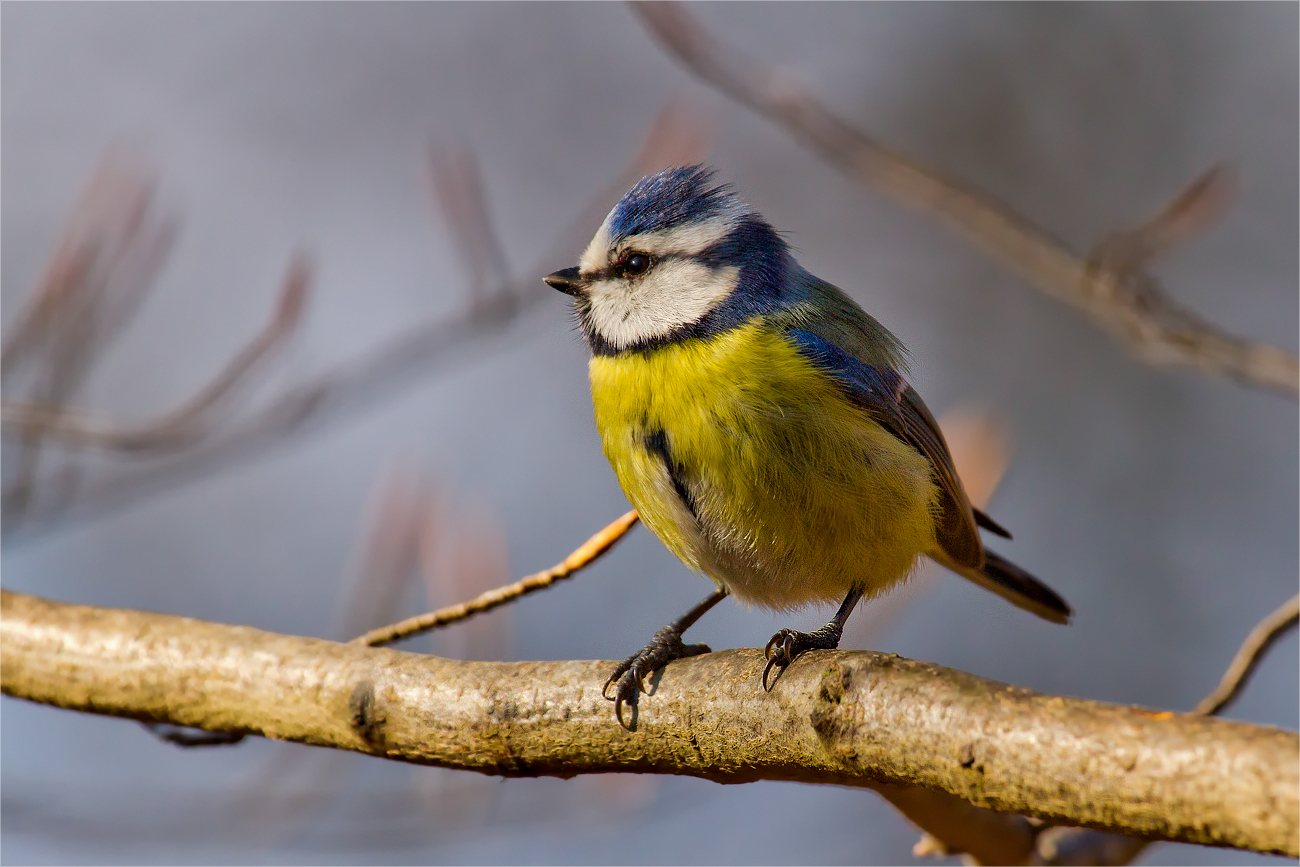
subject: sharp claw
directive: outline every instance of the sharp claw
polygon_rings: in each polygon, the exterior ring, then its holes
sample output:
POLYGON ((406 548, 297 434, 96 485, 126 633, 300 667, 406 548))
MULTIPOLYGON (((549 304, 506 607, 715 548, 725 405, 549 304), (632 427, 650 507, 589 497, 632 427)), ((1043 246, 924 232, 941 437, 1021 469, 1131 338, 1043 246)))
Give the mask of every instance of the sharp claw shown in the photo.
POLYGON ((779 653, 770 658, 764 670, 762 678, 763 687, 765 691, 770 692, 781 675, 789 664, 789 660, 783 653, 779 653), (769 683, 768 677, 774 667, 777 671, 776 678, 769 683))
POLYGON ((620 724, 629 731, 635 731, 638 699, 641 694, 650 694, 645 680, 674 660, 712 652, 707 644, 684 645, 676 628, 668 627, 656 633, 654 640, 641 651, 622 662, 602 687, 602 697, 615 703, 616 716, 620 724), (625 705, 632 708, 631 722, 625 721, 623 711, 625 705), (609 687, 615 684, 615 696, 609 696, 609 687))

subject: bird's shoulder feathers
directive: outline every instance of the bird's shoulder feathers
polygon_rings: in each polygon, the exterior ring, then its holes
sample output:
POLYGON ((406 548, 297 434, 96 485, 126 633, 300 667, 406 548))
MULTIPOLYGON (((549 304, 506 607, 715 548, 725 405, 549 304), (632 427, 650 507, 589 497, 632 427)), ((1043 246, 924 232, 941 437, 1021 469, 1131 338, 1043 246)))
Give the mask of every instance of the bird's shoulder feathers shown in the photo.
POLYGON ((978 568, 984 562, 984 550, 978 534, 976 515, 957 475, 948 447, 936 420, 903 375, 906 358, 903 344, 838 288, 804 272, 794 302, 770 321, 783 330, 805 358, 831 375, 854 403, 899 439, 911 445, 929 461, 940 490, 940 512, 936 524, 936 538, 945 553, 957 563, 978 568))

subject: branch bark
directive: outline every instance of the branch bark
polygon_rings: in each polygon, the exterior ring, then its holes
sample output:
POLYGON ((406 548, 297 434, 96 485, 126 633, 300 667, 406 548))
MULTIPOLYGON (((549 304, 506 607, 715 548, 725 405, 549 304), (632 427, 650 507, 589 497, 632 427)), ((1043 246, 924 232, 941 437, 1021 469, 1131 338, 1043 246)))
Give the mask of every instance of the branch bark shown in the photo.
POLYGON ((772 694, 757 688, 763 657, 753 649, 725 651, 673 663, 654 681, 653 696, 641 704, 638 733, 623 731, 600 693, 610 662, 464 662, 136 611, 78 606, 0 590, 0 687, 9 695, 70 709, 221 731, 246 732, 408 761, 510 776, 560 776, 606 772, 672 773, 731 783, 768 779, 873 787, 912 786, 948 792, 983 807, 1128 834, 1291 855, 1300 854, 1300 741, 1295 733, 1247 724, 1035 693, 950 669, 873 652, 819 652, 791 667, 772 694))

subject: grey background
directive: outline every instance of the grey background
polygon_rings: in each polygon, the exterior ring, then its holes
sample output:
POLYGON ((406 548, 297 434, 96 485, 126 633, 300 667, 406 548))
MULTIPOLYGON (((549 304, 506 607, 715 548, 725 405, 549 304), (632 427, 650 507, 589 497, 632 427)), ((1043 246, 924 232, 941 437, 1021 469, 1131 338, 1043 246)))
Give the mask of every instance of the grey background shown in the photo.
MULTIPOLYGON (((515 268, 531 267, 561 226, 623 169, 662 102, 683 91, 717 121, 714 163, 793 243, 804 266, 847 289, 912 348, 915 383, 935 412, 974 401, 994 408, 1014 433, 1015 461, 990 511, 1017 535, 1003 550, 1057 587, 1078 613, 1069 629, 1044 624, 959 581, 940 579, 872 639, 873 646, 1045 691, 1172 709, 1190 708, 1215 682, 1243 635, 1297 587, 1297 413, 1294 401, 1186 371, 1147 368, 1071 310, 1040 295, 934 225, 845 180, 774 127, 692 83, 618 5, 7 4, 2 9, 3 316, 8 327, 34 284, 82 184, 106 147, 124 137, 144 143, 163 173, 163 202, 185 216, 184 233, 153 297, 77 401, 124 420, 150 418, 190 396, 263 321, 290 252, 304 245, 318 256, 311 312, 275 382, 294 382, 459 302, 466 278, 426 192, 423 161, 430 143, 464 142, 481 158, 493 216, 515 268)), ((1241 199, 1216 228, 1159 264, 1172 295, 1236 333, 1297 348, 1297 7, 1293 4, 950 5, 936 4, 694 6, 731 45, 787 66, 847 117, 892 145, 990 190, 1079 249, 1151 213, 1214 161, 1229 159, 1242 175, 1241 199)), ((476 862, 908 862, 917 833, 871 793, 783 784, 724 787, 688 779, 505 782, 261 742, 224 750, 182 752, 125 723, 3 700, 3 859, 9 863, 476 862)), ((64 600, 158 610, 300 634, 328 635, 375 480, 399 458, 437 482, 454 505, 498 517, 514 575, 545 567, 626 508, 591 424, 582 348, 558 296, 544 298, 509 337, 464 350, 464 359, 257 456, 74 521, 16 529, 3 542, 4 586, 64 600)), ((622 658, 708 590, 642 531, 572 584, 526 600, 499 621, 515 658, 622 658)), ((1231 717, 1297 728, 1297 642, 1293 634, 1267 660, 1231 717)), ((715 646, 760 646, 778 625, 816 626, 829 610, 781 618, 726 603, 691 633, 715 646)), ((1169 844, 1148 851, 1148 863, 1248 863, 1248 855, 1169 844)), ((99 460, 97 471, 130 472, 131 462, 99 460)))

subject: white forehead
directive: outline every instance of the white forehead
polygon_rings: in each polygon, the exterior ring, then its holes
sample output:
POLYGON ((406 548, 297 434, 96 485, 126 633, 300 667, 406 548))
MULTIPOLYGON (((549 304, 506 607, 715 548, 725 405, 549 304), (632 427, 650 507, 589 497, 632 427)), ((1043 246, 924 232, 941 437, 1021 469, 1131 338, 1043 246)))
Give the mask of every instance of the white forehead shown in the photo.
POLYGON ((672 253, 690 255, 698 254, 722 241, 737 225, 741 214, 736 210, 714 216, 704 220, 679 225, 668 229, 632 235, 615 242, 610 231, 610 222, 615 212, 611 211, 579 259, 580 273, 589 274, 605 267, 622 252, 632 250, 661 256, 672 253))

